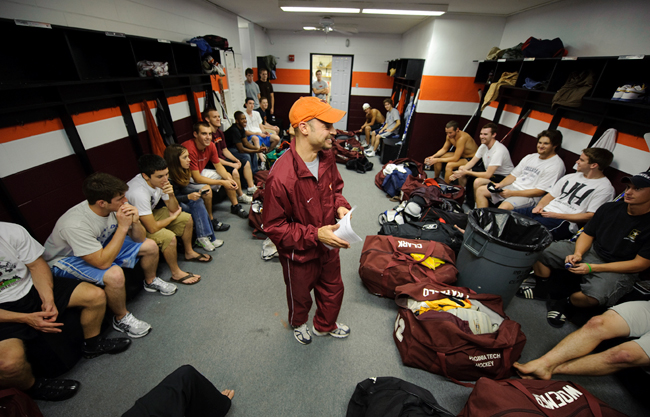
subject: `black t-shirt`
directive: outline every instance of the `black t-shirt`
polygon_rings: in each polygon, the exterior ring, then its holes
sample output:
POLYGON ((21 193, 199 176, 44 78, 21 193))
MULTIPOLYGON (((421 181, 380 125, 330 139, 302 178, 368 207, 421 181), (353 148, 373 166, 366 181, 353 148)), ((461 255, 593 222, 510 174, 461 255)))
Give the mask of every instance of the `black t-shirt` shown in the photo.
POLYGON ((228 148, 236 148, 236 143, 242 143, 242 138, 246 137, 245 130, 240 129, 235 123, 231 127, 226 130, 225 135, 226 143, 228 148))
POLYGON ((271 93, 274 93, 272 84, 269 81, 263 82, 259 80, 255 82, 258 84, 260 91, 260 95, 261 97, 265 97, 267 98, 269 102, 269 107, 272 103, 271 102, 271 93))
POLYGON ((593 217, 584 228, 584 232, 594 238, 593 248, 600 257, 607 262, 612 262, 632 260, 638 255, 650 260, 650 213, 637 216, 632 216, 627 213, 627 203, 620 201, 605 204, 596 211, 593 217))

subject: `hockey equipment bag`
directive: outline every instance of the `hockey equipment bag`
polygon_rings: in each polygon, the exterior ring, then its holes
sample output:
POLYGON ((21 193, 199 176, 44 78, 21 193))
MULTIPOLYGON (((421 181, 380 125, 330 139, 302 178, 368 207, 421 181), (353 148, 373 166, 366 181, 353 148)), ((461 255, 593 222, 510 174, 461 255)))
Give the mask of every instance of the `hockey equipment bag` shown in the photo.
POLYGON ((434 241, 448 245, 457 255, 460 250, 463 240, 463 233, 454 227, 439 220, 431 220, 427 222, 408 222, 404 224, 399 224, 396 222, 387 222, 382 225, 378 233, 380 235, 388 235, 402 238, 434 241))

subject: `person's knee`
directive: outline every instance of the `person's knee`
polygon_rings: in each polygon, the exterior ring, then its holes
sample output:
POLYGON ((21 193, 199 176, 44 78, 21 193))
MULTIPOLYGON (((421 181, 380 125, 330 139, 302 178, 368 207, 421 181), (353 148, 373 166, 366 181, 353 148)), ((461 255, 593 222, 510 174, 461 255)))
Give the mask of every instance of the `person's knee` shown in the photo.
POLYGON ((124 287, 125 281, 125 277, 124 272, 121 267, 115 265, 108 269, 104 275, 103 280, 105 286, 120 288, 124 287))
POLYGON ((14 379, 20 376, 24 371, 27 360, 24 347, 21 340, 7 340, 3 345, 4 348, 0 350, 0 376, 4 379, 14 379))
POLYGON ((236 169, 235 168, 232 172, 232 178, 236 180, 240 178, 240 175, 238 170, 236 169))
POLYGON ((645 365, 649 362, 648 357, 643 351, 640 346, 633 341, 627 342, 613 348, 606 352, 606 361, 612 365, 626 367, 641 366, 645 365))
POLYGON ((158 253, 158 246, 154 240, 147 238, 143 243, 140 248, 139 254, 140 256, 155 255, 158 253))
POLYGON ((101 308, 106 305, 106 298, 105 291, 101 288, 91 284, 87 283, 82 283, 75 288, 75 292, 79 292, 82 297, 82 306, 86 307, 95 308, 101 308))

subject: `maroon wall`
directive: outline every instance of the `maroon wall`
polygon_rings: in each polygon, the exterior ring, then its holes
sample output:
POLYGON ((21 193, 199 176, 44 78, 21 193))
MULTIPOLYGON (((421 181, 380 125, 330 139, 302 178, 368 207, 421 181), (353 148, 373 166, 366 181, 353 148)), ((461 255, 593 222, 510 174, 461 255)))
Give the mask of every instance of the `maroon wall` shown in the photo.
MULTIPOLYGON (((415 113, 412 118, 410 126, 411 134, 407 156, 422 163, 425 158, 433 154, 443 146, 445 141, 445 126, 449 121, 454 120, 458 122, 462 129, 469 119, 469 116, 450 115, 423 113, 415 113)), ((476 135, 475 139, 477 143, 480 143, 476 135)), ((474 136, 472 131, 467 133, 474 136)))

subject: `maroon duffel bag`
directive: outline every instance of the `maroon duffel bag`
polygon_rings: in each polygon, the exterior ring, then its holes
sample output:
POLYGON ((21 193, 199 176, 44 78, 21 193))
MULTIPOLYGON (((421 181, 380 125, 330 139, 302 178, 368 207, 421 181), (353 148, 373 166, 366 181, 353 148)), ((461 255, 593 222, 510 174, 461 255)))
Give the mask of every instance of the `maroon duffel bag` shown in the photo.
POLYGON ((589 417, 593 416, 614 417, 624 417, 624 414, 612 408, 579 385, 569 381, 521 380, 513 379, 501 381, 495 381, 485 378, 480 378, 476 384, 463 410, 459 413, 457 417, 507 417, 540 415, 550 417, 589 417))
POLYGON ((456 282, 458 272, 455 266, 455 252, 446 245, 434 241, 407 239, 381 235, 371 235, 366 237, 360 260, 359 274, 363 283, 371 293, 385 297, 394 298, 396 287, 407 283, 434 282, 445 284, 452 284, 456 282), (445 263, 438 266, 433 270, 423 264, 429 257, 440 259, 445 263), (412 257, 411 253, 425 255, 420 261, 412 257))
POLYGON ((504 312, 501 296, 489 294, 477 294, 467 288, 446 286, 433 283, 407 284, 396 288, 396 303, 401 307, 406 307, 409 299, 420 301, 434 301, 450 297, 457 300, 479 301, 482 305, 503 318, 497 330, 491 333, 475 334, 471 332, 466 322, 447 312, 431 311, 417 315, 407 308, 400 308, 395 325, 394 338, 404 365, 414 367, 445 376, 456 382, 460 380, 476 380, 482 377, 497 379, 509 378, 512 374, 512 365, 520 356, 526 342, 526 338, 517 322, 509 319, 504 312))

